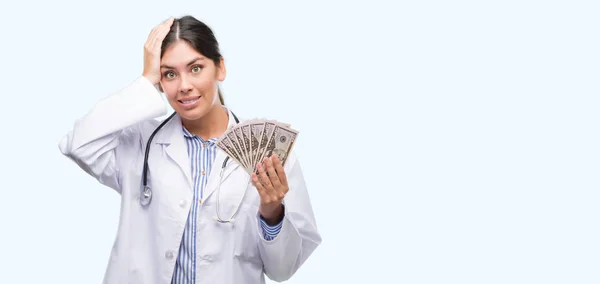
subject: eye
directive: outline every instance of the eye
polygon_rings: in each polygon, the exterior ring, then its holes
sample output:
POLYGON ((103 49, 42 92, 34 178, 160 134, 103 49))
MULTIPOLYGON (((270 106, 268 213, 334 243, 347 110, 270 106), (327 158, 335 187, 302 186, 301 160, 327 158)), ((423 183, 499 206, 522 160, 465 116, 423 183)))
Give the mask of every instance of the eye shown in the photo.
POLYGON ((168 71, 163 74, 167 79, 171 79, 175 77, 175 76, 174 72, 170 71, 168 71))
POLYGON ((200 66, 195 66, 191 69, 193 73, 197 73, 200 72, 202 67, 200 66))

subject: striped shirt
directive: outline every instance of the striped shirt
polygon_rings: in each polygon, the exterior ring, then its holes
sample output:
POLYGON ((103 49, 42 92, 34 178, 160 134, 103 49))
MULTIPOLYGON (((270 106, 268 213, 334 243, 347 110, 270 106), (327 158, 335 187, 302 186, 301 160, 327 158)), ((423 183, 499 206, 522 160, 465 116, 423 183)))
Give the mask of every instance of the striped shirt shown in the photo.
MULTIPOLYGON (((184 231, 176 262, 171 284, 194 284, 196 280, 196 243, 203 241, 196 238, 197 213, 200 205, 198 200, 202 200, 202 189, 206 186, 212 165, 217 153, 217 148, 216 146, 217 138, 213 138, 206 141, 196 135, 191 134, 187 129, 183 128, 184 135, 186 139, 187 149, 191 164, 191 170, 193 177, 193 200, 184 231)), ((263 230, 263 235, 266 240, 272 240, 277 236, 281 229, 282 223, 270 227, 261 217, 260 219, 261 226, 263 230)))

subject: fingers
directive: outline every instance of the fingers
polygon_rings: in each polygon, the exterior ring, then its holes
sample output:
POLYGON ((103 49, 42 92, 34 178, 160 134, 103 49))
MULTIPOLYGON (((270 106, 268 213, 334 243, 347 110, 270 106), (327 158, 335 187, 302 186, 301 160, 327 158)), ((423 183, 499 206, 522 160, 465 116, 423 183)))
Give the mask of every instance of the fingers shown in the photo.
POLYGON ((165 21, 154 28, 151 32, 144 46, 144 68, 142 74, 155 85, 159 83, 161 78, 160 71, 160 53, 163 41, 165 37, 168 33, 174 21, 174 17, 171 17, 165 21))
POLYGON ((287 188, 287 177, 283 168, 281 161, 278 157, 277 155, 273 155, 273 167, 274 167, 280 182, 283 185, 287 188))
POLYGON ((263 163, 257 164, 257 173, 252 173, 251 178, 253 183, 257 189, 261 199, 261 203, 266 204, 279 201, 283 199, 289 190, 287 183, 287 179, 281 162, 278 157, 275 155, 269 158, 265 158, 263 163))
POLYGON ((146 44, 149 47, 150 44, 153 43, 156 36, 157 32, 160 27, 164 22, 160 24, 152 29, 147 39, 146 44))
POLYGON ((262 200, 268 197, 267 191, 266 190, 262 184, 260 182, 257 175, 253 173, 252 176, 252 181, 255 187, 256 187, 262 200))
POLYGON ((258 178, 264 190, 264 196, 261 197, 261 200, 265 203, 269 203, 272 201, 276 201, 282 199, 284 196, 283 192, 280 192, 279 188, 280 184, 273 184, 272 179, 268 176, 266 171, 263 165, 259 165, 259 174, 258 178))
POLYGON ((154 28, 152 30, 147 40, 146 45, 148 49, 156 48, 156 43, 160 41, 162 44, 162 41, 170 29, 172 24, 174 20, 174 17, 170 17, 170 18, 166 20, 154 28))
POLYGON ((272 185, 276 188, 280 188, 281 184, 278 176, 273 165, 273 162, 271 158, 265 158, 264 162, 266 165, 268 176, 272 185))
POLYGON ((149 38, 158 31, 161 27, 169 23, 170 22, 172 23, 174 19, 174 17, 170 16, 172 17, 170 17, 159 24, 152 29, 148 37, 149 38))
POLYGON ((266 188, 268 190, 272 189, 272 184, 268 176, 267 175, 263 165, 259 164, 258 167, 259 176, 258 174, 259 180, 266 188))
POLYGON ((165 37, 168 33, 170 31, 174 18, 172 17, 167 20, 168 21, 163 22, 158 30, 154 39, 154 47, 158 49, 160 49, 160 48, 165 37))
POLYGON ((162 25, 166 25, 170 26, 173 22, 174 21, 174 17, 172 16, 170 17, 161 23, 162 25))

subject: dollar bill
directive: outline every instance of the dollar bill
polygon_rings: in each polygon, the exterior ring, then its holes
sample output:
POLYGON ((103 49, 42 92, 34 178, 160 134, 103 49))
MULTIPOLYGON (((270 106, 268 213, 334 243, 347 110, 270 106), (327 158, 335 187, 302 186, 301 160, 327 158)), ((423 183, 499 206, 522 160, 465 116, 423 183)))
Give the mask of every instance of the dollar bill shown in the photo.
POLYGON ((246 167, 250 166, 249 165, 245 152, 246 149, 243 137, 242 131, 240 127, 235 127, 237 128, 233 128, 235 134, 236 140, 237 138, 239 148, 241 148, 241 158, 245 164, 246 167))
POLYGON ((260 140, 263 130, 264 130, 265 122, 261 121, 252 121, 254 122, 250 122, 251 142, 251 149, 250 154, 252 166, 251 164, 251 170, 253 173, 256 169, 256 166, 258 162, 257 157, 261 146, 260 144, 260 140))
POLYGON ((298 131, 291 128, 290 124, 280 122, 275 120, 259 119, 254 119, 239 123, 230 128, 221 136, 217 142, 217 146, 228 155, 245 168, 246 171, 250 174, 257 171, 257 165, 262 164, 265 157, 270 157, 273 155, 277 155, 284 166, 297 138, 298 131))
POLYGON ((257 158, 256 156, 257 164, 264 162, 263 161, 265 151, 265 147, 268 143, 270 138, 274 131, 276 125, 274 122, 270 121, 266 121, 264 127, 264 129, 261 135, 260 142, 259 142, 260 147, 257 152, 257 158))
POLYGON ((239 128, 241 128, 244 151, 245 156, 248 167, 249 170, 252 166, 251 148, 252 148, 250 136, 250 125, 246 123, 241 125, 239 128))
POLYGON ((263 157, 270 157, 275 154, 280 160, 283 166, 287 160, 288 155, 291 151, 295 143, 298 132, 292 129, 282 125, 276 125, 274 130, 268 142, 268 144, 264 147, 265 149, 263 157))
POLYGON ((230 141, 229 137, 225 136, 225 138, 224 136, 220 142, 221 143, 217 143, 217 146, 221 149, 239 164, 243 166, 243 164, 241 161, 240 156, 232 142, 230 141))
POLYGON ((242 149, 239 145, 237 136, 236 136, 235 132, 232 131, 227 133, 227 136, 229 139, 238 156, 239 162, 240 162, 242 166, 247 167, 247 165, 245 162, 244 157, 243 159, 242 149))

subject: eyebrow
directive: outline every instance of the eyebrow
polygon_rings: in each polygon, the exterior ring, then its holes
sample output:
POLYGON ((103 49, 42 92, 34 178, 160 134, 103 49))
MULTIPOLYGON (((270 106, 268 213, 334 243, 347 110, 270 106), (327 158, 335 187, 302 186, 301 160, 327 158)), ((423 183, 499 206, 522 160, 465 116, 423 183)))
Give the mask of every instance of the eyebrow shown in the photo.
MULTIPOLYGON (((204 60, 204 58, 202 57, 198 57, 194 59, 188 63, 187 64, 186 66, 189 66, 193 64, 198 61, 204 60)), ((176 69, 175 68, 167 65, 161 65, 160 68, 172 69, 176 69)))

